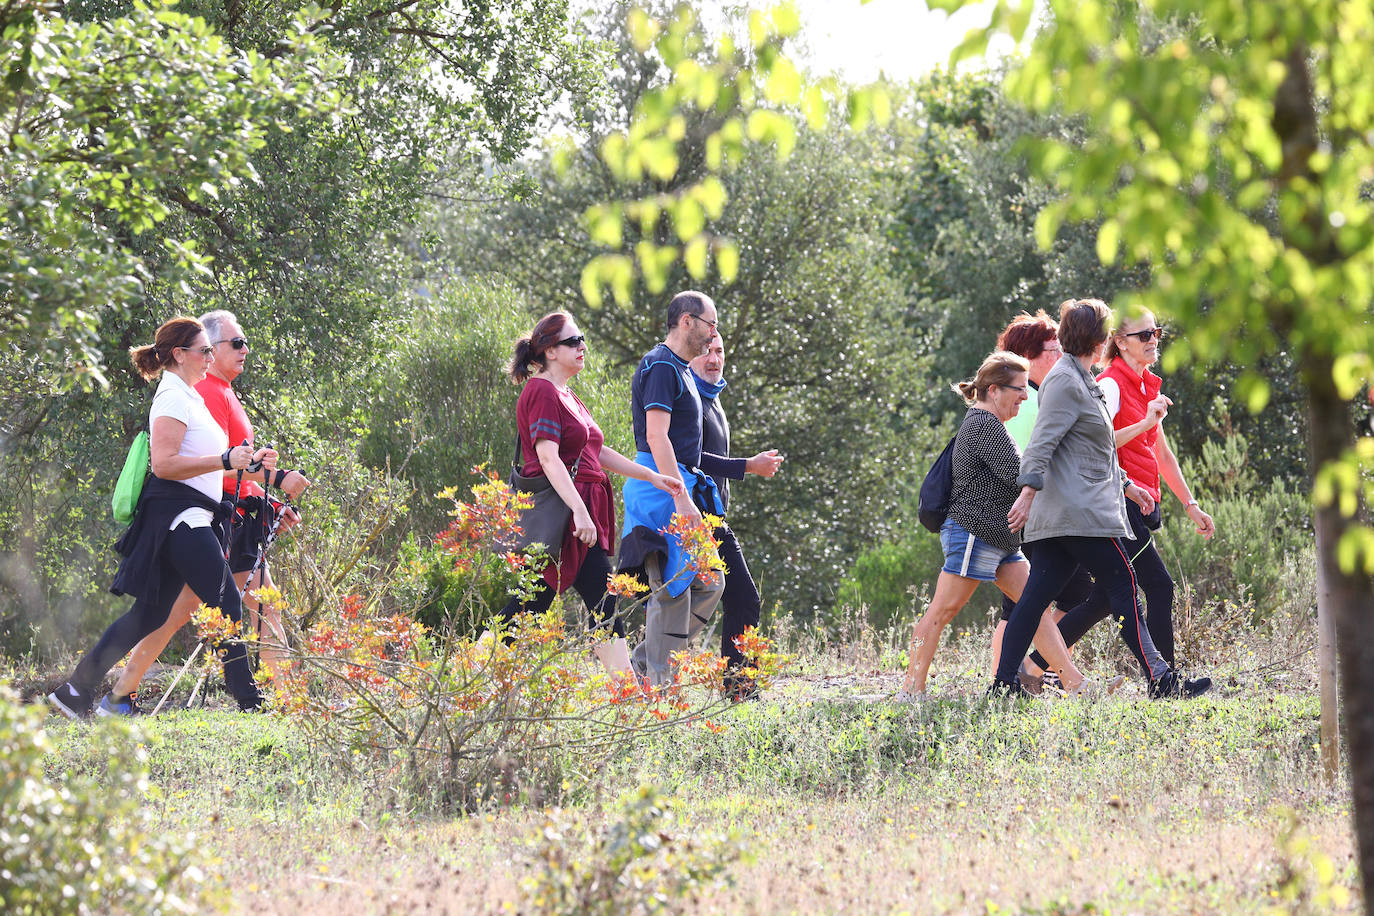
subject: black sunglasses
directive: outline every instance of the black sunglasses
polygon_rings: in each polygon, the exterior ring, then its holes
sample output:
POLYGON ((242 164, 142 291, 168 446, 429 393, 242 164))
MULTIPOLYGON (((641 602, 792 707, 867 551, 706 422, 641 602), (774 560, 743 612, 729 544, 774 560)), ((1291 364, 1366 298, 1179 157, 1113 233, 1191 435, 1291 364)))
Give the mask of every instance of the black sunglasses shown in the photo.
POLYGON ((223 343, 229 343, 235 351, 245 349, 248 345, 248 340, 244 337, 235 337, 230 339, 223 339, 215 342, 216 345, 223 343))
POLYGON ((1132 337, 1143 343, 1149 342, 1152 339, 1161 339, 1164 328, 1157 326, 1151 329, 1145 329, 1134 332, 1126 332, 1121 336, 1128 337, 1132 337))
POLYGON ((558 341, 554 346, 563 346, 578 347, 585 346, 586 342, 586 335, 576 335, 558 341))

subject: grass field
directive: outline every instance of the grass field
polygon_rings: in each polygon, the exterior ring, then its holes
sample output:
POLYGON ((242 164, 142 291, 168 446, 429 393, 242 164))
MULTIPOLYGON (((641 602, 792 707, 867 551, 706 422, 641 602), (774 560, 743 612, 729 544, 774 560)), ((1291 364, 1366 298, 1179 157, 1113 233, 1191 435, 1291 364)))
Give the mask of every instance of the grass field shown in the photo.
MULTIPOLYGON (((1149 702, 1137 683, 1096 702, 1042 699, 1014 704, 982 700, 979 646, 987 633, 975 629, 955 638, 940 656, 933 701, 917 706, 892 705, 900 660, 871 647, 810 648, 761 702, 736 705, 719 718, 720 732, 692 725, 638 736, 607 757, 567 756, 559 797, 491 805, 448 816, 391 789, 385 777, 345 769, 346 756, 311 746, 291 721, 208 710, 163 715, 143 723, 153 788, 147 799, 161 831, 195 832, 202 862, 231 912, 292 914, 534 912, 556 908, 547 888, 581 880, 576 911, 634 912, 634 902, 657 893, 669 912, 770 913, 1156 913, 1359 912, 1347 785, 1323 781, 1316 752, 1318 705, 1302 662, 1278 667, 1243 645, 1217 673, 1219 688, 1198 701, 1149 702), (667 813, 655 819, 622 798, 648 785, 667 803, 667 813), (625 858, 623 838, 653 836, 649 848, 625 858), (585 868, 574 881, 570 861, 585 868)), ((49 719, 57 743, 49 774, 100 768, 99 731, 49 719)), ((1103 649, 1097 667, 1116 663, 1103 649)))

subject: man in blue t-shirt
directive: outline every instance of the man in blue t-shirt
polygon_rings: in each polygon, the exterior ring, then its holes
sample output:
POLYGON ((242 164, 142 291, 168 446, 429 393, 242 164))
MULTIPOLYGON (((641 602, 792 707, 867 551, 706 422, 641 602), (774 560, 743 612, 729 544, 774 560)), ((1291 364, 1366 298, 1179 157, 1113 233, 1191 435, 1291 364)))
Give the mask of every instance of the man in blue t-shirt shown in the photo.
POLYGON ((702 451, 702 403, 689 367, 690 360, 704 351, 716 331, 717 313, 713 301, 703 293, 690 291, 677 294, 668 304, 667 337, 641 359, 631 383, 632 417, 637 450, 635 462, 683 480, 686 492, 676 497, 631 478, 624 484, 625 522, 619 560, 621 570, 644 569, 651 590, 646 609, 646 634, 633 656, 635 667, 655 685, 673 681, 672 653, 685 649, 708 622, 722 595, 723 578, 718 571, 711 573, 709 582, 695 572, 677 537, 665 533, 675 513, 699 521, 703 511, 720 516, 724 511, 711 474, 725 472, 725 460, 702 451))

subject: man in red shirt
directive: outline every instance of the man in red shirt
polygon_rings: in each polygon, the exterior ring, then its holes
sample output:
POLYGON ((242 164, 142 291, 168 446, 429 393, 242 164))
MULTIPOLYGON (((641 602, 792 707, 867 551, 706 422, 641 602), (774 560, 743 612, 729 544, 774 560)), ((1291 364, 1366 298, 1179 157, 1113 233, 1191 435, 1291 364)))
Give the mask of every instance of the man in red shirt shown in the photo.
MULTIPOLYGON (((234 314, 218 309, 199 317, 216 352, 213 364, 196 389, 216 422, 227 432, 231 446, 254 440, 253 428, 230 383, 243 372, 249 350, 248 341, 234 314)), ((134 694, 141 679, 178 629, 187 623, 200 602, 190 589, 184 587, 163 626, 143 639, 131 653, 129 661, 111 692, 117 714, 140 713, 134 694)), ((261 602, 247 602, 252 626, 260 632, 263 641, 261 655, 270 675, 284 669, 288 660, 279 607, 261 602)), ((294 500, 311 484, 299 471, 265 472, 262 481, 245 474, 240 482, 238 473, 226 472, 223 485, 225 493, 232 499, 237 488, 239 496, 267 500, 263 482, 279 488, 294 500)), ((237 586, 242 593, 261 549, 255 537, 264 527, 252 515, 241 518, 234 528, 229 565, 237 586)), ((270 588, 274 585, 266 565, 261 563, 249 589, 270 588)), ((284 513, 279 531, 289 530, 300 518, 290 506, 281 508, 284 513)))

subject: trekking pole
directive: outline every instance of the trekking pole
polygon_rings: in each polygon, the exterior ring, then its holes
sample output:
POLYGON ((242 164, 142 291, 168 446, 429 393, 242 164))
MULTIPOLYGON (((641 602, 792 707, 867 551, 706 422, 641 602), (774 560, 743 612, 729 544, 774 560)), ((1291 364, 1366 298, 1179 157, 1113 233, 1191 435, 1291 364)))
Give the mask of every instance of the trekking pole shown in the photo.
POLYGON ((171 684, 163 693, 151 714, 156 716, 163 707, 174 689, 198 656, 205 645, 203 639, 197 643, 193 652, 181 668, 171 684))

